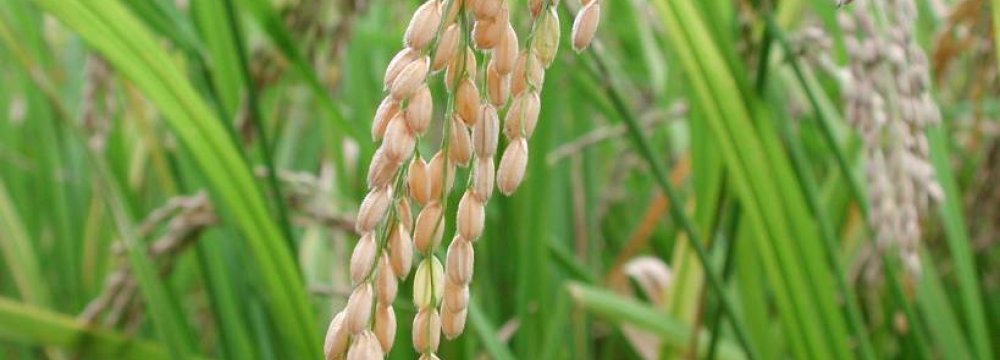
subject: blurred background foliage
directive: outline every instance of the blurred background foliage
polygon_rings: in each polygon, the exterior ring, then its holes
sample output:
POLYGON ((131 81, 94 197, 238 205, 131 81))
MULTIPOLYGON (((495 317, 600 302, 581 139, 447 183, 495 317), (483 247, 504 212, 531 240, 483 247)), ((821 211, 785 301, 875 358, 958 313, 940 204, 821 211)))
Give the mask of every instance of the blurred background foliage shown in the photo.
MULTIPOLYGON (((565 34, 559 57, 546 75, 539 126, 532 141, 527 179, 517 194, 489 203, 485 236, 479 241, 469 321, 465 336, 442 343, 441 358, 616 359, 643 358, 908 358, 995 359, 1000 327, 998 233, 1000 221, 1000 143, 995 23, 1000 22, 1000 2, 993 0, 917 0, 916 38, 931 60, 931 75, 944 122, 928 130, 934 168, 946 196, 922 220, 922 277, 905 276, 894 257, 881 257, 871 241, 858 139, 845 120, 837 74, 813 61, 822 54, 838 67, 848 63, 835 13, 870 10, 851 4, 838 8, 832 0, 606 1, 594 48, 575 55, 565 34)), ((365 191, 365 171, 375 147, 367 132, 382 94, 382 75, 417 1, 341 0, 7 0, 0 2, 0 320, 0 359, 108 359, 318 359, 326 324, 351 291, 346 262, 354 243, 353 214, 365 191)), ((409 330, 414 308, 403 295, 396 305, 400 326, 391 358, 413 358, 409 330)), ((528 28, 526 6, 511 2, 512 22, 520 33, 528 28)), ((559 8, 566 35, 579 3, 567 0, 559 8)))

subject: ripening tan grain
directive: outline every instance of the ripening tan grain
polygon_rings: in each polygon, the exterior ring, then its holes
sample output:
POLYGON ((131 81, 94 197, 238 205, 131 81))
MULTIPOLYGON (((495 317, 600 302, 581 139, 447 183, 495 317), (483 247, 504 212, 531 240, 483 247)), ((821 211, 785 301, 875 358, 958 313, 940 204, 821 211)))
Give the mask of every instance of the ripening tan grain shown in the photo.
POLYGON ((421 308, 418 312, 414 319, 413 326, 413 344, 416 351, 420 353, 432 353, 436 352, 439 345, 441 326, 441 320, 436 308, 421 308))
POLYGON ((591 42, 596 32, 600 19, 600 1, 592 1, 581 9, 574 21, 572 29, 572 45, 575 51, 580 52, 587 48, 591 42))
POLYGON ((397 218, 403 225, 407 229, 412 229, 413 223, 413 215, 412 211, 408 197, 403 196, 398 199, 396 205, 396 214, 397 218))
POLYGON ((401 70, 392 83, 390 90, 390 94, 397 99, 407 99, 416 92, 423 83, 427 74, 429 65, 429 60, 427 56, 422 56, 412 61, 401 70))
POLYGON ((350 333, 354 335, 359 334, 367 328, 371 316, 373 300, 373 290, 370 283, 365 282, 355 287, 350 296, 344 310, 345 314, 345 323, 350 333))
POLYGON ((382 148, 378 148, 374 154, 368 170, 368 185, 369 189, 380 188, 389 186, 394 174, 401 164, 399 160, 386 156, 382 148))
POLYGON ((456 215, 456 224, 458 232, 463 238, 471 241, 478 239, 481 235, 484 227, 485 213, 484 205, 471 191, 467 191, 460 201, 456 215))
POLYGON ((391 264, 388 254, 384 252, 379 260, 375 280, 376 298, 378 303, 387 304, 392 304, 397 295, 398 289, 398 282, 391 264))
POLYGON ((445 77, 445 85, 448 92, 451 93, 458 84, 457 80, 466 78, 475 79, 477 78, 477 73, 476 58, 472 49, 466 46, 465 51, 465 57, 457 56, 453 58, 447 69, 445 77))
POLYGON ((493 60, 492 59, 487 67, 486 78, 486 84, 488 97, 491 104, 497 107, 501 107, 506 103, 510 93, 511 87, 511 75, 502 75, 496 71, 493 60))
POLYGON ((426 205, 418 215, 415 224, 413 235, 414 248, 421 253, 428 253, 438 246, 442 240, 445 224, 445 219, 443 215, 440 202, 435 199, 426 205))
POLYGON ((437 0, 428 0, 418 8, 411 19, 404 36, 404 41, 406 46, 413 49, 420 50, 429 45, 434 38, 438 26, 441 20, 441 11, 440 6, 437 0))
POLYGON ((528 146, 525 138, 517 138, 509 143, 505 150, 496 173, 496 185, 502 193, 508 196, 514 192, 523 180, 527 164, 528 156, 528 146))
POLYGON ((443 268, 440 262, 435 256, 431 255, 424 259, 419 265, 414 274, 413 293, 413 298, 415 306, 419 309, 431 308, 437 306, 437 301, 441 301, 443 294, 445 277, 443 268))
POLYGON ((453 162, 448 159, 443 152, 439 151, 434 155, 429 163, 427 172, 430 185, 431 199, 442 199, 442 191, 446 193, 453 187, 455 175, 455 166, 453 162))
POLYGON ((510 23, 505 23, 501 31, 500 37, 494 50, 494 58, 493 58, 495 69, 499 74, 506 75, 512 71, 518 56, 518 38, 516 33, 510 23))
POLYGON ((473 13, 476 19, 491 19, 496 17, 504 6, 504 0, 478 0, 470 4, 473 13))
POLYGON ((547 9, 539 20, 532 45, 534 51, 540 61, 546 67, 550 66, 554 60, 557 52, 561 34, 558 16, 555 6, 547 9))
POLYGON ((413 157, 407 171, 407 183, 411 197, 420 205, 425 205, 431 198, 431 192, 427 163, 418 155, 413 157))
POLYGON ((443 311, 441 315, 441 328, 442 332, 448 340, 452 340, 461 335, 464 330, 465 324, 466 323, 467 309, 463 309, 455 312, 443 311))
POLYGON ((540 109, 540 100, 536 92, 532 91, 528 91, 523 93, 515 98, 505 118, 504 129, 505 136, 509 139, 513 139, 521 137, 530 138, 537 123, 540 109))
POLYGON ((384 353, 389 353, 392 347, 395 337, 397 325, 394 310, 391 304, 383 304, 381 303, 376 306, 375 321, 373 325, 373 331, 384 353))
POLYGON ((446 15, 445 24, 447 25, 454 24, 460 11, 462 7, 466 2, 462 0, 451 0, 449 5, 447 0, 443 0, 442 6, 448 6, 448 10, 446 15))
POLYGON ((408 65, 419 57, 419 53, 409 48, 405 48, 398 52, 390 61, 384 75, 384 88, 389 89, 402 70, 408 65))
POLYGON ((455 284, 468 285, 471 281, 474 269, 474 251, 471 240, 465 239, 460 236, 456 236, 449 245, 446 257, 446 266, 445 270, 448 280, 455 284))
MULTIPOLYGON (((458 24, 451 24, 443 31, 441 36, 438 41, 437 49, 432 62, 431 69, 435 71, 441 70, 450 63, 452 58, 458 53, 461 33, 458 24)), ((457 0, 452 1, 457 2, 457 0)))
POLYGON ((423 133, 427 128, 432 120, 433 112, 433 100, 431 91, 427 85, 423 83, 409 99, 405 111, 405 119, 410 130, 415 134, 423 133))
POLYGON ((480 101, 478 88, 472 78, 467 77, 461 80, 456 94, 455 103, 456 112, 461 119, 466 125, 471 126, 478 122, 480 101))
MULTIPOLYGON (((465 0, 464 3, 466 9, 470 12, 472 12, 472 8, 473 9, 478 6, 477 2, 482 0, 465 0)), ((473 12, 473 16, 475 16, 474 14, 473 12)))
POLYGON ((473 179, 471 186, 472 191, 481 202, 485 203, 492 197, 495 174, 495 167, 493 157, 489 156, 490 157, 478 157, 474 166, 472 175, 473 179))
POLYGON ((499 131, 499 122, 498 115, 495 108, 489 104, 485 104, 481 106, 480 120, 473 128, 473 132, 472 139, 474 152, 479 157, 491 157, 495 154, 498 143, 499 131))
POLYGON ((446 279, 444 289, 444 295, 441 308, 443 312, 456 312, 466 309, 468 305, 470 297, 470 293, 469 286, 464 284, 458 284, 446 279))
POLYGON ((411 155, 415 149, 416 139, 413 133, 412 134, 403 115, 396 115, 390 122, 387 128, 383 142, 380 147, 384 149, 384 154, 389 157, 401 161, 411 155))
POLYGON ((375 258, 377 251, 377 245, 374 236, 374 232, 369 231, 363 235, 355 246, 351 257, 350 266, 350 271, 352 283, 356 285, 366 280, 367 276, 372 270, 375 264, 375 258))
POLYGON ((399 101, 390 97, 385 97, 377 109, 372 123, 371 132, 373 140, 378 141, 382 139, 390 120, 398 114, 400 109, 399 105, 399 101))
POLYGON ((541 89, 544 77, 544 70, 543 65, 534 52, 525 50, 519 56, 512 75, 511 92, 512 96, 518 96, 530 88, 541 89))
POLYGON ((504 34, 505 29, 509 24, 508 17, 506 9, 502 9, 496 18, 482 18, 475 21, 472 32, 473 41, 477 48, 483 50, 492 49, 497 46, 504 34))
POLYGON ((346 328, 344 325, 344 312, 342 311, 337 313, 329 325, 325 339, 324 346, 324 352, 326 360, 330 360, 338 358, 342 356, 346 350, 348 345, 348 333, 346 328))
POLYGON ((472 156, 472 142, 469 130, 459 119, 453 118, 449 136, 449 158, 451 162, 463 167, 467 165, 472 156))
POLYGON ((388 240, 388 249, 391 266, 395 275, 401 279, 405 279, 408 275, 411 267, 413 255, 413 245, 408 228, 410 227, 403 224, 398 224, 390 234, 388 240))
POLYGON ((373 231, 375 227, 383 218, 392 202, 392 189, 388 186, 374 189, 368 193, 360 206, 355 224, 355 230, 360 234, 364 234, 373 231))
POLYGON ((382 359, 384 356, 381 345, 375 335, 372 331, 365 331, 354 338, 347 354, 347 360, 361 360, 382 359))
POLYGON ((534 18, 538 16, 538 15, 541 11, 543 7, 545 0, 528 0, 528 6, 530 13, 533 19, 534 18))

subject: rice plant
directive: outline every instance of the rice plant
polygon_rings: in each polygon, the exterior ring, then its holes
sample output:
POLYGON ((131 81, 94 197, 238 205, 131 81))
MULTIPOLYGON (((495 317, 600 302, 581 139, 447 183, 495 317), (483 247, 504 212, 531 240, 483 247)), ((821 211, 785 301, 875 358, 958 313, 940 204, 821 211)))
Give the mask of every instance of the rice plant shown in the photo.
POLYGON ((425 0, 396 2, 352 0, 7 0, 0 3, 0 228, 0 359, 956 359, 996 359, 994 342, 1000 341, 1000 247, 1000 134, 998 130, 1000 0, 631 0, 425 0))

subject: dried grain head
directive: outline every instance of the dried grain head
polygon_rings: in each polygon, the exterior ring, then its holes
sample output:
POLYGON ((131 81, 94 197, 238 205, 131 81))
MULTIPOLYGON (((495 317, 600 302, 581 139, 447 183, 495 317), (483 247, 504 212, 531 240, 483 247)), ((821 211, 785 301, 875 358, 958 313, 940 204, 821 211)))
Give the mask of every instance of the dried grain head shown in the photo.
MULTIPOLYGON (((443 32, 439 40, 437 49, 433 59, 431 68, 435 71, 441 70, 448 65, 458 52, 460 43, 460 38, 461 34, 458 24, 450 24, 443 32)), ((457 0, 452 1, 457 2, 457 0)))
POLYGON ((467 308, 469 302, 470 296, 469 286, 464 284, 458 284, 446 279, 444 289, 444 296, 441 307, 442 311, 447 312, 456 312, 467 308))
POLYGON ((426 254, 436 248, 442 239, 445 225, 445 219, 443 215, 441 205, 439 201, 433 200, 424 207, 419 214, 416 221, 413 236, 414 246, 418 252, 426 254))
POLYGON ((373 290, 370 283, 364 282, 357 286, 352 292, 345 308, 345 323, 350 333, 354 335, 359 334, 366 329, 371 318, 372 307, 373 303, 373 290))
POLYGON ((512 71, 518 54, 518 38, 516 32, 509 22, 504 24, 497 44, 493 51, 495 70, 502 75, 507 75, 512 71))
POLYGON ((389 186, 395 173, 401 164, 399 160, 395 158, 391 158, 384 153, 383 149, 379 148, 374 154, 368 170, 368 185, 370 189, 386 187, 389 186))
POLYGON ((473 41, 477 48, 483 50, 492 49, 498 45, 504 35, 506 28, 509 24, 509 17, 506 8, 502 8, 497 16, 492 18, 479 18, 475 21, 472 32, 473 41))
POLYGON ((418 88, 414 94, 409 99, 405 111, 405 118, 408 126, 411 131, 416 134, 423 133, 427 128, 432 120, 433 112, 433 101, 432 94, 428 86, 425 84, 418 88))
POLYGON ((448 6, 448 10, 446 14, 445 24, 454 24, 461 9, 466 2, 462 0, 455 0, 447 1, 449 0, 444 0, 444 4, 441 6, 448 6))
POLYGON ((495 174, 495 164, 492 156, 488 157, 477 157, 472 174, 473 180, 471 186, 473 194, 484 204, 492 197, 495 174))
POLYGON ((442 199, 443 192, 448 193, 453 186, 455 177, 455 164, 447 158, 442 151, 438 151, 431 160, 428 165, 428 177, 430 181, 431 199, 442 199))
POLYGON ((462 309, 458 311, 452 312, 445 310, 441 313, 441 328, 442 332, 448 340, 452 340, 461 335, 464 330, 467 314, 467 309, 462 309))
POLYGON ((455 107, 458 115, 466 125, 471 126, 478 122, 480 101, 478 88, 472 78, 466 77, 460 81, 456 95, 455 102, 455 107))
POLYGON ((388 304, 384 305, 380 303, 376 308, 375 319, 373 326, 373 331, 384 353, 389 353, 392 347, 395 337, 397 326, 396 318, 394 310, 392 306, 388 304))
POLYGON ((355 246, 351 257, 350 266, 350 271, 352 283, 356 285, 366 280, 367 276, 371 272, 375 265, 375 258, 377 251, 377 245, 374 237, 374 232, 370 231, 363 235, 355 246))
POLYGON ((398 289, 398 283, 388 255, 387 253, 383 252, 378 264, 375 281, 375 286, 377 302, 383 304, 392 304, 397 295, 398 289))
POLYGON ((432 353, 436 352, 440 342, 441 320, 436 308, 421 308, 418 312, 414 319, 413 326, 413 344, 416 351, 420 353, 432 353))
POLYGON ((445 270, 448 280, 456 284, 467 285, 470 283, 473 276, 474 266, 474 250, 471 241, 457 235, 452 241, 448 248, 446 260, 447 265, 445 270))
POLYGON ((485 211, 484 204, 473 194, 472 190, 468 190, 463 196, 459 203, 456 215, 456 224, 458 232, 464 239, 473 240, 478 239, 481 235, 483 230, 485 218, 485 211))
POLYGON ((488 97, 491 104, 497 107, 501 107, 506 103, 511 91, 511 76, 498 73, 495 68, 495 61, 491 60, 487 66, 486 79, 486 84, 488 97))
POLYGON ((406 30, 404 37, 404 41, 406 46, 413 49, 420 50, 429 45, 434 38, 438 25, 441 20, 441 9, 438 0, 428 0, 415 11, 406 30))
POLYGON ((450 161, 460 166, 466 166, 472 157, 472 140, 467 126, 457 118, 453 118, 450 130, 449 157, 450 161))
POLYGON ((384 88, 389 89, 403 69, 415 60, 420 57, 419 52, 409 48, 405 48, 398 52, 390 61, 384 75, 384 88))
POLYGON ((543 9, 545 0, 528 0, 528 8, 532 17, 533 18, 537 17, 542 10, 543 9))
POLYGON ((540 109, 540 100, 536 91, 529 91, 522 93, 515 98, 505 117, 504 132, 508 139, 513 139, 521 137, 530 138, 536 126, 540 109))
POLYGON ((600 19, 600 1, 592 1, 582 8, 574 21, 572 32, 572 44, 575 51, 580 52, 587 48, 590 44, 596 32, 600 19))
POLYGON ((355 229, 359 234, 363 234, 374 231, 375 227, 384 217, 388 209, 392 202, 392 189, 387 186, 373 189, 368 193, 360 206, 355 224, 355 229))
POLYGON ((404 196, 405 197, 399 197, 396 203, 396 217, 401 224, 407 229, 412 229, 413 225, 413 214, 412 209, 410 205, 409 198, 404 196))
POLYGON ((344 322, 345 315, 344 310, 336 314, 330 324, 325 338, 324 349, 325 356, 327 360, 339 358, 343 355, 347 348, 348 344, 348 332, 344 322))
POLYGON ((472 7, 471 8, 476 19, 491 19, 496 17, 504 6, 504 0, 478 0, 471 3, 472 7))
POLYGON ((424 160, 419 155, 413 157, 407 171, 407 183, 411 197, 419 204, 424 205, 431 199, 431 191, 428 170, 428 166, 424 160))
POLYGON ((403 115, 398 115, 392 119, 387 127, 383 143, 381 145, 385 155, 397 161, 402 161, 410 156, 414 152, 416 141, 415 135, 410 130, 403 115))
POLYGON ((388 244, 389 259, 394 273, 399 279, 405 279, 409 273, 412 262, 413 254, 413 245, 409 234, 408 227, 402 224, 398 224, 389 235, 388 244))
POLYGON ((526 49, 519 56, 512 74, 511 93, 515 96, 522 94, 523 92, 532 88, 540 90, 544 79, 544 66, 535 53, 526 49))
POLYGON ((485 104, 481 106, 480 120, 473 128, 472 139, 473 149, 477 157, 491 157, 495 154, 498 143, 499 131, 499 122, 498 115, 495 108, 489 104, 485 104))
POLYGON ((412 61, 404 67, 394 79, 390 89, 390 93, 394 98, 402 100, 407 99, 415 93, 424 82, 429 68, 429 58, 426 56, 421 56, 412 61))
POLYGON ((391 119, 395 117, 400 112, 400 105, 399 101, 390 97, 385 97, 377 109, 372 123, 371 132, 373 140, 380 141, 383 137, 387 127, 391 119))
POLYGON ((454 57, 449 65, 445 75, 445 87, 450 94, 458 83, 457 80, 467 78, 476 79, 477 77, 476 57, 472 49, 466 46, 464 58, 460 56, 454 57))
POLYGON ((346 359, 349 360, 362 360, 381 359, 384 357, 384 353, 380 344, 376 336, 372 331, 367 330, 353 338, 352 342, 348 351, 346 359))
POLYGON ((518 138, 511 141, 505 150, 496 173, 496 182, 497 186, 502 193, 509 196, 515 191, 522 181, 525 173, 528 157, 528 146, 525 138, 518 138))

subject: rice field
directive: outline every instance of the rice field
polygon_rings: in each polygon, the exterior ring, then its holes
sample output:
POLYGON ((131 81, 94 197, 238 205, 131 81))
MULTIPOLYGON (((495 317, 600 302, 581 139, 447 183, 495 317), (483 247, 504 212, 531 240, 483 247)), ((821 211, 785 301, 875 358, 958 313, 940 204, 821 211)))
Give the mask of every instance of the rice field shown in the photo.
POLYGON ((998 359, 1000 335, 1000 63, 1000 0, 408 0, 5 0, 0 9, 0 359, 910 359, 998 359))

